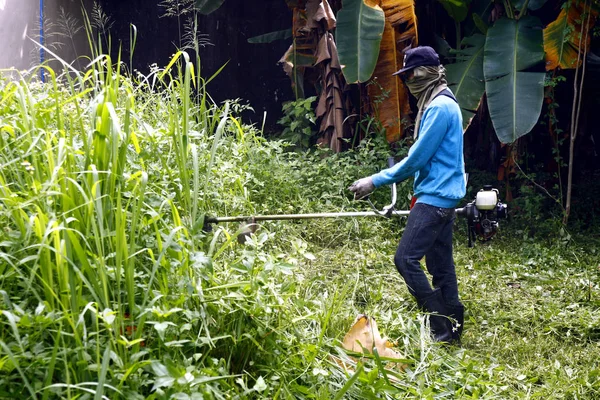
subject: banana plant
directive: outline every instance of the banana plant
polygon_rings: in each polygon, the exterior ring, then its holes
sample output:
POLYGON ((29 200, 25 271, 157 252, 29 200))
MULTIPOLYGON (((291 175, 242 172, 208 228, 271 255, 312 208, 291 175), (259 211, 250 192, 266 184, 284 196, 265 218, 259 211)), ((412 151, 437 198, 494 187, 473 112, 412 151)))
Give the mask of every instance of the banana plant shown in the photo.
POLYGON ((586 8, 582 2, 569 0, 556 19, 545 28, 541 37, 541 24, 526 13, 540 9, 547 0, 513 0, 510 5, 505 2, 505 14, 516 18, 500 18, 490 29, 474 10, 484 10, 490 15, 494 15, 493 3, 486 0, 474 0, 472 13, 474 21, 481 32, 486 34, 484 58, 485 72, 485 83, 477 84, 481 53, 473 45, 474 39, 467 38, 463 45, 468 46, 461 51, 457 51, 457 63, 447 66, 449 80, 462 106, 464 119, 467 120, 476 103, 474 98, 482 94, 482 84, 487 94, 490 113, 498 138, 503 142, 508 143, 529 132, 535 124, 540 114, 543 100, 543 75, 541 71, 533 72, 529 69, 545 60, 546 70, 574 68, 580 66, 582 61, 577 61, 581 50, 589 47, 589 42, 580 47, 579 39, 582 33, 581 19, 590 12, 593 20, 597 17, 597 10, 590 6, 586 8), (469 97, 463 90, 465 82, 469 82, 469 97))
POLYGON ((495 25, 489 29, 484 49, 484 61, 483 66, 488 105, 492 122, 499 140, 504 143, 511 143, 520 137, 530 132, 537 122, 540 114, 544 95, 544 84, 545 72, 532 72, 536 66, 541 65, 544 60, 543 38, 541 24, 537 17, 527 16, 517 20, 506 18, 496 21, 495 25))
POLYGON ((457 45, 461 42, 461 22, 465 20, 468 14, 469 9, 469 5, 471 2, 471 0, 438 0, 442 5, 447 12, 452 18, 455 22, 456 41, 457 45))
POLYGON ((464 121, 466 125, 478 106, 484 91, 487 95, 487 104, 492 122, 499 140, 504 143, 511 143, 531 131, 539 118, 543 101, 544 77, 543 67, 544 57, 542 26, 538 19, 527 15, 528 7, 537 7, 544 2, 516 1, 510 2, 506 0, 503 8, 496 4, 480 0, 475 2, 473 9, 480 10, 496 20, 490 28, 474 11, 472 15, 474 23, 485 36, 477 34, 466 38, 461 42, 465 49, 456 49, 456 63, 447 65, 449 83, 455 92, 462 108, 464 121))
POLYGON ((533 11, 540 9, 547 1, 548 0, 513 0, 512 2, 514 7, 522 12, 526 8, 533 11))
MULTIPOLYGON (((275 40, 287 39, 292 36, 294 43, 279 62, 292 80, 292 85, 297 98, 303 97, 304 69, 317 68, 321 63, 325 54, 330 54, 332 60, 339 60, 346 83, 364 83, 376 76, 377 84, 367 86, 372 108, 385 129, 388 141, 392 142, 402 138, 402 128, 401 119, 410 113, 407 89, 392 74, 399 69, 402 63, 403 49, 417 44, 417 29, 414 0, 343 0, 341 9, 336 16, 326 0, 285 0, 289 8, 294 11, 293 25, 292 29, 264 34, 249 39, 249 43, 268 43, 275 40), (337 40, 324 46, 323 29, 331 32, 335 27, 337 40), (306 33, 316 28, 318 42, 310 41, 312 36, 306 33), (320 21, 325 21, 324 28, 319 27, 320 21)), ((195 0, 201 12, 212 12, 220 6, 224 0, 195 0)), ((334 85, 329 81, 321 85, 321 89, 340 86, 343 82, 334 85)), ((325 109, 324 102, 320 101, 316 111, 325 109)), ((446 0, 450 2, 467 3, 472 0, 446 0)), ((333 79, 333 75, 326 73, 327 79, 333 79)))
POLYGON ((449 85, 456 97, 461 108, 463 119, 463 125, 466 127, 478 108, 481 99, 485 90, 485 84, 483 72, 484 44, 485 46, 486 36, 479 34, 467 37, 462 40, 462 49, 454 51, 456 62, 446 66, 449 85))
POLYGON ((379 54, 380 45, 385 24, 385 15, 382 9, 376 4, 362 0, 344 0, 342 8, 338 13, 336 39, 340 61, 345 79, 349 83, 365 82, 370 79, 374 71, 379 54))
POLYGON ((598 11, 589 4, 586 8, 585 3, 577 1, 569 1, 567 5, 561 11, 558 17, 544 29, 544 49, 546 53, 546 69, 550 71, 557 68, 566 69, 578 68, 582 62, 579 56, 583 50, 589 49, 590 43, 589 36, 588 40, 580 44, 580 38, 582 38, 582 23, 584 16, 590 13, 591 23, 593 27, 598 14, 598 11))
POLYGON ((468 14, 468 10, 471 0, 437 0, 440 2, 447 12, 455 21, 460 22, 464 21, 468 14))
POLYGON ((195 5, 197 10, 202 14, 207 15, 215 11, 219 8, 221 7, 225 0, 195 0, 195 5))
POLYGON ((380 45, 379 56, 372 76, 373 82, 367 85, 367 89, 373 112, 385 129, 388 142, 395 142, 404 136, 402 118, 410 114, 410 108, 407 89, 398 78, 392 75, 402 67, 403 59, 402 50, 407 47, 417 45, 417 24, 413 0, 382 0, 380 5, 385 15, 385 26, 380 45))

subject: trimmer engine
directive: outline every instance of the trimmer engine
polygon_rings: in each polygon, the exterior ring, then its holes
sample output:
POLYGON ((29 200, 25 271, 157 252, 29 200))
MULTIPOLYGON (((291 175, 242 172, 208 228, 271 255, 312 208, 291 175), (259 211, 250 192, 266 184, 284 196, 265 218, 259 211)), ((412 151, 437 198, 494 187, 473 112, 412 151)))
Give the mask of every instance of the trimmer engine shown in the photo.
POLYGON ((485 185, 477 194, 475 200, 469 203, 464 208, 458 208, 456 211, 458 216, 466 217, 467 221, 469 247, 473 247, 473 244, 476 238, 484 242, 490 240, 497 232, 499 224, 499 219, 507 219, 507 205, 503 203, 499 200, 499 191, 490 185, 485 185))

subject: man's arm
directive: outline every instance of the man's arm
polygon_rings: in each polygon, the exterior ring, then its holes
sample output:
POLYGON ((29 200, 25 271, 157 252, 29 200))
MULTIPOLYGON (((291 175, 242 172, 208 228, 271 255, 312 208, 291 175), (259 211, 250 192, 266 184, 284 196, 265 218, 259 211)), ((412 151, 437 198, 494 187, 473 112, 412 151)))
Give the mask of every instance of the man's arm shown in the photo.
POLYGON ((374 186, 379 187, 384 185, 402 181, 412 176, 429 162, 435 153, 443 139, 446 133, 448 124, 447 109, 442 105, 431 105, 424 113, 422 120, 418 139, 411 148, 407 157, 397 164, 392 167, 383 170, 371 176, 374 186))

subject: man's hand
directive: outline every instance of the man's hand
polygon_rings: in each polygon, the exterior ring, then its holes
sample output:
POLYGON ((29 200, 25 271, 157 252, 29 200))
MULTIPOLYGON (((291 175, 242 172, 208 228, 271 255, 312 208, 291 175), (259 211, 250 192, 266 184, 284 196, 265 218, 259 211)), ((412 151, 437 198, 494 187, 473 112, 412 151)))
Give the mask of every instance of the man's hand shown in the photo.
POLYGON ((359 200, 369 195, 375 188, 371 177, 367 177, 358 180, 353 183, 348 189, 354 193, 355 200, 359 200))

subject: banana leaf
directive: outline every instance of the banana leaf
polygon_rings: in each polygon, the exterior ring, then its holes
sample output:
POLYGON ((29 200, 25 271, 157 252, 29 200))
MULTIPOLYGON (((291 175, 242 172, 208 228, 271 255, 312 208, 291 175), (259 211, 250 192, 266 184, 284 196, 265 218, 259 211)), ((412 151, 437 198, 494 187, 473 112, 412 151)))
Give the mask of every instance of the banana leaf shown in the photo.
POLYGON ((344 120, 348 109, 347 98, 344 79, 342 77, 338 54, 335 41, 331 32, 325 32, 321 38, 317 50, 316 55, 317 59, 316 66, 320 71, 320 79, 323 85, 319 98, 315 113, 319 121, 319 137, 316 142, 321 146, 327 146, 332 150, 337 153, 344 149, 344 139, 350 137, 349 133, 348 124, 344 124, 344 120))
POLYGON ((371 78, 376 65, 379 54, 381 41, 385 23, 384 11, 377 5, 364 3, 368 0, 343 0, 343 9, 338 12, 336 39, 338 52, 343 74, 348 83, 365 82, 371 78))
POLYGON ((450 58, 451 56, 452 48, 445 39, 440 36, 437 34, 435 34, 432 45, 431 45, 438 54, 444 58, 450 58))
POLYGON ((256 36, 252 37, 248 39, 248 43, 259 44, 270 43, 277 40, 284 40, 292 37, 292 29, 291 28, 283 30, 276 31, 256 36))
POLYGON ((402 119, 410 115, 410 107, 407 89, 397 77, 392 75, 402 67, 404 49, 409 46, 417 44, 417 24, 414 4, 413 0, 382 0, 381 5, 385 15, 385 27, 380 46, 380 52, 373 76, 374 80, 373 84, 367 85, 371 106, 385 130, 388 142, 394 142, 400 139, 403 135, 402 119))
POLYGON ((491 0, 473 0, 470 6, 471 18, 466 19, 462 24, 465 36, 470 36, 474 34, 478 31, 484 34, 487 34, 488 24, 494 4, 491 0))
POLYGON ((332 9, 327 0, 308 0, 306 4, 306 8, 307 28, 312 29, 319 29, 320 25, 322 22, 326 30, 329 31, 333 30, 336 26, 336 17, 332 9))
POLYGON ((597 55, 591 52, 587 53, 587 58, 586 63, 587 61, 588 66, 592 72, 596 73, 600 72, 600 56, 597 55))
POLYGON ((484 68, 485 86, 490 114, 497 136, 502 143, 511 143, 520 137, 530 132, 535 125, 540 115, 544 94, 544 84, 545 72, 530 72, 538 67, 543 70, 542 64, 544 59, 543 39, 541 25, 538 19, 529 15, 518 20, 504 18, 497 21, 494 26, 489 29, 484 48, 484 68))
POLYGON ((483 70, 483 66, 484 46, 486 37, 480 34, 476 34, 462 39, 462 49, 454 52, 456 59, 455 63, 446 65, 448 84, 455 95, 461 108, 463 119, 463 126, 466 127, 476 111, 482 96, 485 90, 485 84, 483 70))
POLYGON ((473 21, 475 25, 479 30, 479 31, 485 35, 486 35, 489 28, 487 24, 484 21, 478 14, 474 13, 472 16, 473 21))
POLYGON ((296 99, 304 98, 304 75, 306 67, 312 67, 315 61, 314 55, 306 55, 292 44, 278 62, 291 80, 292 88, 294 92, 296 99))
POLYGON ((598 12, 590 7, 586 9, 583 2, 577 2, 571 1, 567 7, 562 9, 557 19, 548 25, 544 30, 544 49, 546 53, 546 70, 553 70, 559 67, 563 69, 567 69, 578 68, 581 64, 581 60, 577 63, 579 53, 583 51, 586 47, 589 48, 591 32, 588 36, 587 42, 582 41, 582 47, 580 50, 579 45, 582 32, 582 22, 586 24, 587 20, 584 16, 591 11, 590 22, 590 29, 594 26, 598 12))
MULTIPOLYGON (((529 0, 528 5, 527 3, 527 8, 534 11, 539 9, 545 4, 547 0, 529 0)), ((521 10, 523 6, 527 0, 513 0, 513 2, 512 2, 514 6, 517 10, 521 10)))
POLYGON ((442 5, 448 13, 456 22, 460 22, 464 21, 468 13, 469 4, 472 0, 438 0, 442 5))
POLYGON ((207 15, 217 10, 223 4, 225 0, 195 0, 195 6, 198 11, 202 14, 207 15))

